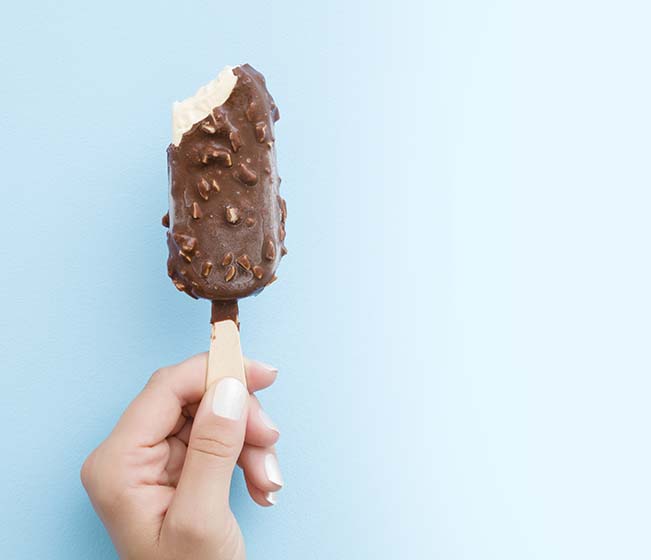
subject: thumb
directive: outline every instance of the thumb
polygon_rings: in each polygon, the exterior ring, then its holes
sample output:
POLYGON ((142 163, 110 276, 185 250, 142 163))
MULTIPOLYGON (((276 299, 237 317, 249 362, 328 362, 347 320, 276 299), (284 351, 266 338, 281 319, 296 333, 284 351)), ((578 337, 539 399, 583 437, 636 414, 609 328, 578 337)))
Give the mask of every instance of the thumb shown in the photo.
POLYGON ((230 514, 229 495, 232 473, 244 442, 249 394, 241 381, 233 377, 224 377, 212 385, 204 395, 194 419, 185 461, 175 495, 166 518, 183 520, 183 524, 196 522, 199 526, 212 525, 218 523, 230 514))

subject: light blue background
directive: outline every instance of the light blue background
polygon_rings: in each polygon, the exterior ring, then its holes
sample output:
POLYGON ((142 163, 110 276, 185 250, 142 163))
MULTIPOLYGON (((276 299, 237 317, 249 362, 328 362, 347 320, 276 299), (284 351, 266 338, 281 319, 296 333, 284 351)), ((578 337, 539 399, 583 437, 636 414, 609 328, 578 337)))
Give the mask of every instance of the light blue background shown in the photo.
POLYGON ((382 2, 58 2, 5 2, 0 15, 1 354, 2 456, 0 463, 0 556, 4 559, 114 559, 114 552, 79 483, 78 470, 85 455, 102 439, 154 369, 206 349, 209 306, 177 293, 165 274, 166 247, 159 220, 167 207, 166 149, 171 101, 191 94, 224 65, 248 61, 265 73, 283 115, 277 129, 280 170, 289 207, 288 256, 272 289, 241 305, 245 352, 280 367, 279 381, 261 399, 284 433, 279 448, 286 481, 277 508, 263 510, 250 503, 238 477, 232 503, 243 527, 251 559, 633 559, 650 557, 650 325, 651 151, 650 11, 646 2, 461 0, 382 2))

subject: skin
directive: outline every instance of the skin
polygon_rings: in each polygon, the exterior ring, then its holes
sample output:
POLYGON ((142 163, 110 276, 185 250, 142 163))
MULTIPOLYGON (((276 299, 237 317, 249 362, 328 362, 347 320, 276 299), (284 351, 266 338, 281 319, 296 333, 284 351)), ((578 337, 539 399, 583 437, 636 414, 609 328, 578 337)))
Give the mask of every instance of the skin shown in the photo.
POLYGON ((265 459, 270 454, 275 455, 274 446, 279 436, 278 431, 268 426, 254 392, 270 386, 276 378, 276 370, 259 362, 245 359, 249 396, 241 385, 243 408, 238 420, 215 414, 212 406, 215 392, 222 390, 214 385, 204 393, 204 378, 207 365, 207 353, 194 356, 177 365, 163 368, 154 373, 143 390, 128 407, 109 436, 88 456, 81 469, 81 480, 97 513, 104 524, 121 558, 132 560, 204 560, 240 560, 246 558, 244 542, 238 525, 229 505, 230 482, 236 463, 242 467, 250 495, 255 502, 264 507, 273 505, 273 493, 282 487, 266 478, 265 459))

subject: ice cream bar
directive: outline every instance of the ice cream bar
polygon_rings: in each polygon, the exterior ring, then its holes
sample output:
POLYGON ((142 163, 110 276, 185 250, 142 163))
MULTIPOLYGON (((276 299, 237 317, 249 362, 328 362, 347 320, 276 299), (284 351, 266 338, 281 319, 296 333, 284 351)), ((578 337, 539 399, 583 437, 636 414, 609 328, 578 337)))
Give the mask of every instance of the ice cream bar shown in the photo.
POLYGON ((168 226, 167 241, 169 250, 168 273, 176 288, 195 298, 205 298, 213 301, 213 322, 237 315, 236 300, 259 292, 276 279, 275 273, 281 257, 286 253, 285 242, 286 203, 279 193, 280 180, 276 167, 274 124, 280 117, 273 99, 267 90, 264 77, 247 63, 234 68, 226 67, 214 81, 201 88, 195 96, 173 106, 173 139, 167 151, 170 188, 169 212, 163 218, 163 225, 168 226))

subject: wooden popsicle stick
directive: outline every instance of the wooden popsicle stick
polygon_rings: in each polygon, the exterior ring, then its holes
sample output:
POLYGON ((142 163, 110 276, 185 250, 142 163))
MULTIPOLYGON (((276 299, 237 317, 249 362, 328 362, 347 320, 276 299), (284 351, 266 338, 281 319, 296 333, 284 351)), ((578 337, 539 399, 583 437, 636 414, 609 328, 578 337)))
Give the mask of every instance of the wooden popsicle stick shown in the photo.
POLYGON ((226 377, 234 377, 238 379, 247 387, 244 363, 241 348, 239 331, 234 321, 230 320, 216 322, 211 324, 211 334, 206 377, 206 389, 215 382, 220 379, 226 377))

